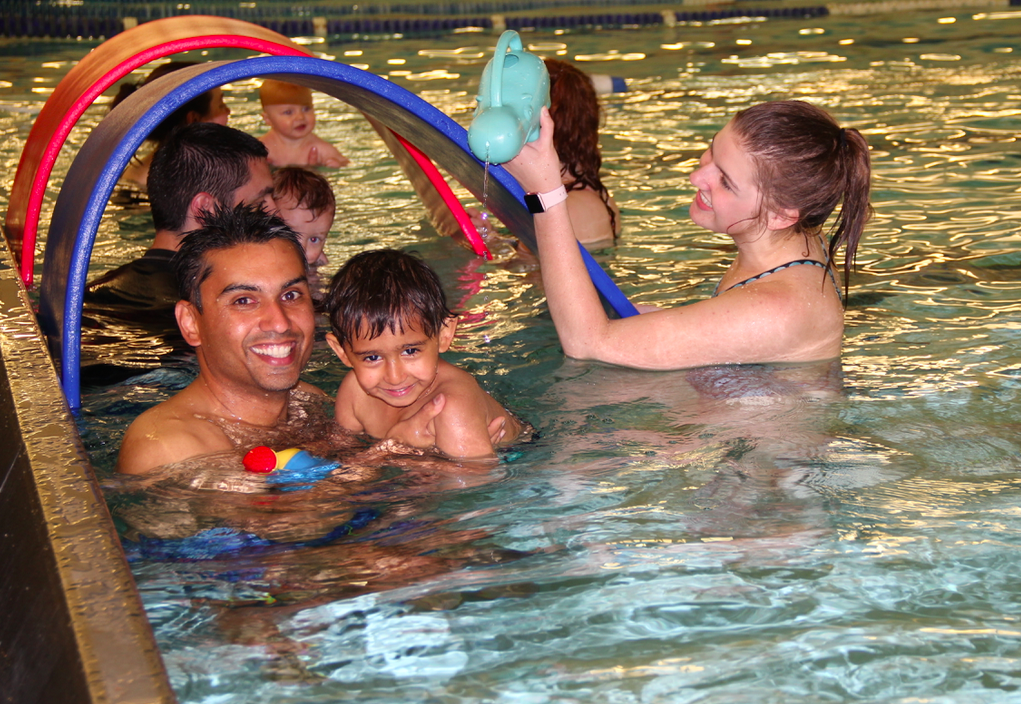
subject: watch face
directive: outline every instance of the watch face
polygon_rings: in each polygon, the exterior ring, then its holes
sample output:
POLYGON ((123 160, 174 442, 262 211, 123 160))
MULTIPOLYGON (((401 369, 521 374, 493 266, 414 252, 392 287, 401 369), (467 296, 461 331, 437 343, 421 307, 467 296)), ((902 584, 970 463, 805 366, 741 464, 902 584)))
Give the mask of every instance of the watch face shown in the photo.
POLYGON ((535 214, 546 212, 539 195, 534 193, 525 194, 524 201, 530 213, 535 214))

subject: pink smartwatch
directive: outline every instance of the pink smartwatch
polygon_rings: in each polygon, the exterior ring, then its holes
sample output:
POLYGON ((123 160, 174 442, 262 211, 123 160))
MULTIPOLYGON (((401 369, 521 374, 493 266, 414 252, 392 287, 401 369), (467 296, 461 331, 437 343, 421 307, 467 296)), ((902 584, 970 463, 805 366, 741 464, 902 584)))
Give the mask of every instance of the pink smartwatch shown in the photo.
POLYGON ((544 193, 529 193, 525 195, 524 200, 529 212, 533 214, 544 213, 550 208, 566 200, 568 195, 565 186, 561 185, 560 187, 551 191, 544 193))

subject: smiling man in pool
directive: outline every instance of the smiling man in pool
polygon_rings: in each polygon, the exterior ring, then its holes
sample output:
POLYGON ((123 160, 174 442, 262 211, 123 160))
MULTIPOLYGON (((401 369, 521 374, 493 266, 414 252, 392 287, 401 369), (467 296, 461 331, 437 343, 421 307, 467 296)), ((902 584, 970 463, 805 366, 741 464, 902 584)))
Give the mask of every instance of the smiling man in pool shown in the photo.
MULTIPOLYGON (((178 394, 141 414, 127 429, 116 467, 122 473, 143 474, 165 465, 216 452, 237 450, 226 430, 237 425, 273 428, 282 424, 304 404, 326 397, 320 390, 298 379, 311 355, 315 326, 313 305, 307 282, 307 264, 298 237, 279 219, 257 206, 241 204, 234 207, 219 206, 201 217, 202 227, 184 235, 173 262, 180 287, 180 299, 174 307, 178 325, 186 342, 195 348, 199 367, 198 377, 178 394)), ((443 409, 443 397, 392 430, 388 437, 403 444, 420 447, 433 445, 430 422, 443 409)), ((493 427, 493 434, 500 437, 501 429, 493 427)))

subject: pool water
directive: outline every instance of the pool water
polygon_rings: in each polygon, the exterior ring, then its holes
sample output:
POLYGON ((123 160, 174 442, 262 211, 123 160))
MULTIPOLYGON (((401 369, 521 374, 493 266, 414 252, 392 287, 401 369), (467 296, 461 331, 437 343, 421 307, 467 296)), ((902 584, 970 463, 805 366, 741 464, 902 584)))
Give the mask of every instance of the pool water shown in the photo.
MULTIPOLYGON (((110 476, 120 436, 134 415, 186 384, 194 371, 184 364, 87 393, 81 427, 133 553, 140 524, 167 540, 227 525, 272 537, 271 548, 243 547, 207 560, 139 559, 132 566, 179 700, 193 703, 264 702, 1014 702, 1021 696, 1021 589, 1015 577, 1021 540, 1021 251, 1021 155, 1016 137, 1021 110, 1020 13, 945 14, 737 22, 647 30, 525 35, 536 51, 575 58, 589 70, 626 77, 632 90, 605 99, 604 179, 623 210, 624 236, 598 258, 634 302, 676 305, 707 296, 730 259, 728 238, 699 230, 688 221, 689 175, 712 136, 736 110, 756 102, 793 96, 814 102, 865 134, 873 148, 875 216, 862 243, 848 306, 844 353, 838 364, 755 366, 647 373, 564 359, 545 306, 538 276, 504 250, 488 264, 434 232, 394 162, 356 111, 323 96, 318 131, 352 158, 352 167, 327 173, 337 189, 339 216, 326 246, 331 268, 367 246, 413 247, 438 268, 464 321, 450 358, 539 430, 538 438, 504 453, 496 468, 442 466, 422 458, 350 459, 348 474, 302 491, 216 492, 169 480, 143 490, 110 476), (350 522, 350 535, 324 545, 313 541, 350 522)), ((426 39, 374 39, 318 49, 392 78, 467 125, 477 80, 495 36, 464 34, 426 39)), ((86 45, 53 43, 41 59, 27 43, 1 43, 12 86, 0 88, 0 142, 8 187, 35 108, 86 45)), ((103 225, 93 259, 96 274, 136 254, 147 245, 146 210, 115 205, 103 225)), ((261 133, 254 82, 228 87, 233 126, 261 133)), ((321 343, 306 378, 332 393, 344 372, 321 343)), ((72 137, 75 148, 103 113, 95 107, 72 137)), ((66 149, 57 172, 65 172, 75 149, 66 149)))

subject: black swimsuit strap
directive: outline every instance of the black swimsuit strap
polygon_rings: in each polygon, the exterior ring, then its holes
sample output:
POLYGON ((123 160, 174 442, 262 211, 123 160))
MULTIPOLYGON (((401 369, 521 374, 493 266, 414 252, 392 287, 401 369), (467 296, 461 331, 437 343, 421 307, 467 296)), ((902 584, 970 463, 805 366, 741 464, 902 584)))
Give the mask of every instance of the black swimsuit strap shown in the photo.
MULTIPOLYGON (((803 265, 811 265, 826 269, 830 276, 831 280, 836 288, 839 298, 840 292, 832 271, 825 263, 812 259, 800 259, 783 264, 737 283, 732 286, 728 287, 727 291, 747 285, 770 275, 794 266, 803 265)), ((719 282, 713 292, 713 298, 719 294, 719 282)))

